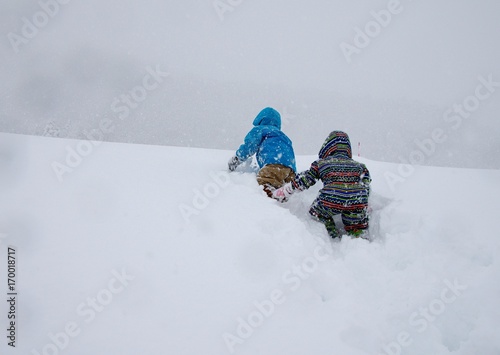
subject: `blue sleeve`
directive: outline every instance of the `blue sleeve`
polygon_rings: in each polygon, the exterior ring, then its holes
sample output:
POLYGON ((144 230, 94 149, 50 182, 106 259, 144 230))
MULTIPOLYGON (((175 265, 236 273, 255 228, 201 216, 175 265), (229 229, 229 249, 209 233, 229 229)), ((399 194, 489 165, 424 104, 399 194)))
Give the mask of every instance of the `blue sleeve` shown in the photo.
POLYGON ((242 161, 247 159, 256 153, 262 140, 263 135, 262 130, 258 127, 254 127, 246 136, 243 143, 236 152, 236 156, 242 161))

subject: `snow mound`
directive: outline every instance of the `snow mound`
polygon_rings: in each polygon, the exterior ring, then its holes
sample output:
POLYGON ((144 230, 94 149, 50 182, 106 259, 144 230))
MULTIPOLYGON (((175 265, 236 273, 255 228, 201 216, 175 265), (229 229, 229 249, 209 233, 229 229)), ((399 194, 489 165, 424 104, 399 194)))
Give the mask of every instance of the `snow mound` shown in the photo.
MULTIPOLYGON (((233 152, 212 150, 106 143, 0 134, 0 212, 0 276, 7 279, 6 246, 15 248, 17 259, 15 325, 15 349, 2 337, 2 354, 231 354, 420 354, 500 354, 500 286, 498 282, 500 242, 492 222, 497 219, 500 171, 420 167, 394 181, 399 166, 363 159, 373 177, 371 240, 354 239, 330 240, 323 225, 309 218, 307 211, 321 184, 292 197, 289 202, 281 204, 266 197, 257 184, 250 165, 243 172, 227 173, 226 162, 233 152)), ((8 334, 9 303, 3 301, 0 307, 4 336, 8 334)), ((306 169, 315 157, 298 156, 298 169, 306 169)))

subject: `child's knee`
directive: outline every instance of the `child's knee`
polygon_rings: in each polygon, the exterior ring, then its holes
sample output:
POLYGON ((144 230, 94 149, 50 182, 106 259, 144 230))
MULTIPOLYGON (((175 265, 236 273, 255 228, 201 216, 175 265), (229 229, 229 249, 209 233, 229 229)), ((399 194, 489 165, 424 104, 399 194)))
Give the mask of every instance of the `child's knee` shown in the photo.
POLYGON ((317 207, 318 206, 313 204, 310 208, 309 213, 312 217, 312 218, 324 223, 327 221, 328 221, 332 220, 331 216, 325 213, 317 207))

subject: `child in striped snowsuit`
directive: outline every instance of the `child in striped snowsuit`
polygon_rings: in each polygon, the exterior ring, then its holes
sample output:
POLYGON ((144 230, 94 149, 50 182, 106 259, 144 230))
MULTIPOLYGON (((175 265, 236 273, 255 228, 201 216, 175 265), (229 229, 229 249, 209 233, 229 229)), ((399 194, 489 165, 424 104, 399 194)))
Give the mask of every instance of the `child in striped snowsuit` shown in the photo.
POLYGON ((364 164, 357 162, 352 159, 351 145, 347 134, 340 131, 332 131, 319 151, 319 159, 312 163, 310 169, 298 174, 294 180, 275 191, 272 196, 281 201, 286 200, 293 192, 304 190, 314 185, 318 180, 322 180, 324 186, 310 208, 309 213, 324 224, 330 236, 334 238, 339 236, 333 218, 336 214, 341 214, 343 224, 347 233, 355 237, 364 236, 368 227, 368 216, 367 212, 371 178, 368 170, 364 164))

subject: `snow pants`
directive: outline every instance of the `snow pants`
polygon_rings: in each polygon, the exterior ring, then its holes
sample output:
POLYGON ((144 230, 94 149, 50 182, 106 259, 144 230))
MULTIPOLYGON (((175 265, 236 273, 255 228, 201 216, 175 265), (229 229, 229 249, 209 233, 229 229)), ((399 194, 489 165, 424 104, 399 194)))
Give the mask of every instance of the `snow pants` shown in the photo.
POLYGON ((285 184, 294 180, 295 179, 295 175, 294 171, 290 168, 286 166, 278 164, 268 164, 261 168, 257 175, 257 181, 259 185, 263 186, 264 190, 269 197, 272 197, 272 192, 276 189, 281 187, 285 184))
POLYGON ((311 206, 309 212, 312 216, 316 218, 324 224, 330 236, 338 238, 338 234, 333 217, 340 214, 347 234, 355 234, 367 229, 369 224, 368 207, 368 191, 355 194, 349 197, 326 193, 320 193, 311 206))

